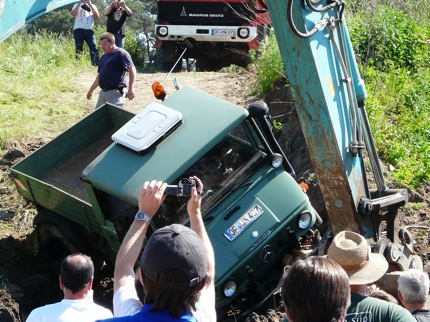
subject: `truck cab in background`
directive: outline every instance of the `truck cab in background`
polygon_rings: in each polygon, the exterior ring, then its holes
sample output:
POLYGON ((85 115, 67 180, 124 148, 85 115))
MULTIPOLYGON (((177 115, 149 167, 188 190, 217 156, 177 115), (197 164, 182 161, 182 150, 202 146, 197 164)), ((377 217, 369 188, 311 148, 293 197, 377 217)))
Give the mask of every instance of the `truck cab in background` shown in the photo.
MULTIPOLYGON (((270 18, 267 12, 259 13, 253 10, 254 2, 249 0, 230 0, 226 1, 212 0, 200 0, 196 1, 180 0, 157 0, 157 15, 154 33, 156 37, 155 47, 161 50, 163 70, 169 71, 180 57, 188 59, 196 59, 196 70, 214 70, 234 64, 244 67, 250 62, 249 51, 258 49, 262 40, 268 35, 271 23, 270 18)), ((180 61, 174 70, 178 71, 183 67, 180 61)))

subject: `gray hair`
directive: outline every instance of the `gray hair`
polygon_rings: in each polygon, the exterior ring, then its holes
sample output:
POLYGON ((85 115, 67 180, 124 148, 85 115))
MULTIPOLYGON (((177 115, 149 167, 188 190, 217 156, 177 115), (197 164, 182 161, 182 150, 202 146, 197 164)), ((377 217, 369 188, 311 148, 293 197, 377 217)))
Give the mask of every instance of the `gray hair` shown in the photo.
POLYGON ((429 290, 429 277, 427 273, 416 269, 409 269, 401 274, 398 280, 398 290, 402 295, 405 301, 411 304, 426 303, 427 297, 429 290))

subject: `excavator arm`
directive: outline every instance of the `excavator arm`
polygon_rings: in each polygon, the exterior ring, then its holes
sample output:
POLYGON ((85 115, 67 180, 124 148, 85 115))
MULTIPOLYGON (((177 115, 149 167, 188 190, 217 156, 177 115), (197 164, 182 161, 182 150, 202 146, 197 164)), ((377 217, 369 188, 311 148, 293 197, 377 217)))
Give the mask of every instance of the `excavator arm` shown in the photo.
POLYGON ((344 1, 312 0, 266 0, 288 80, 291 87, 295 105, 325 203, 331 229, 334 234, 343 230, 349 230, 362 234, 372 246, 374 251, 383 253, 390 263, 396 264, 400 271, 411 267, 422 268, 422 262, 413 252, 411 235, 404 229, 399 228, 398 209, 407 203, 408 199, 407 191, 403 189, 388 189, 384 179, 365 108, 367 93, 355 59, 344 14, 344 1), (376 185, 374 189, 369 188, 364 161, 364 157, 369 159, 376 185))

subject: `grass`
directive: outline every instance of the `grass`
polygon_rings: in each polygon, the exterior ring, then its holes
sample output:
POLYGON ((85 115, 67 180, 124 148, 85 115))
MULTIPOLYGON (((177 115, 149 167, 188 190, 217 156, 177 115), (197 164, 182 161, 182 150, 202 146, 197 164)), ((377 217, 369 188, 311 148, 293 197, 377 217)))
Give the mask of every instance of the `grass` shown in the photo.
POLYGON ((0 151, 4 149, 6 142, 24 137, 38 137, 51 138, 70 125, 87 113, 85 107, 88 103, 85 97, 85 88, 76 80, 76 76, 92 68, 86 55, 80 59, 75 58, 73 39, 44 33, 31 36, 22 31, 17 33, 0 45, 0 77, 2 81, 2 90, 0 94, 0 151))

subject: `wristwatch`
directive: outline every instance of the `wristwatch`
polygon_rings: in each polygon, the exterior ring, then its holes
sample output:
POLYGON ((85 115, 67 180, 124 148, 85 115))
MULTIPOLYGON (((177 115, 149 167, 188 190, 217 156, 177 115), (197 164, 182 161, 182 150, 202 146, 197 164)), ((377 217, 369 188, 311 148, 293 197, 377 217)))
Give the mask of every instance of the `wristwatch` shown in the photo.
POLYGON ((136 220, 148 222, 150 221, 150 218, 142 211, 138 211, 135 216, 136 220))

